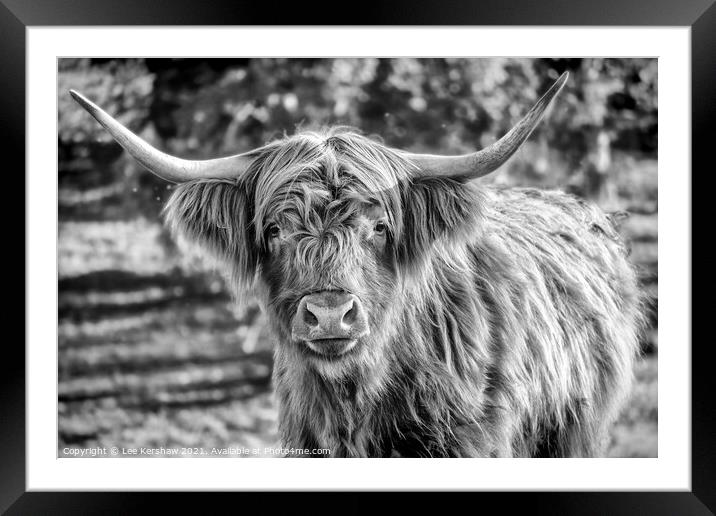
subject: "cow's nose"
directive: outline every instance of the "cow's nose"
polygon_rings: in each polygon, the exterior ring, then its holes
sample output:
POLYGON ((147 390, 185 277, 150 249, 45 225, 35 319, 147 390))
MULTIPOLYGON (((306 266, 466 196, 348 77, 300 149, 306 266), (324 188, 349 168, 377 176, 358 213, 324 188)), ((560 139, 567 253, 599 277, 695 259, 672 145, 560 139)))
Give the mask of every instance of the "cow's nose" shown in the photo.
POLYGON ((353 341, 369 333, 367 318, 361 302, 356 296, 343 292, 327 291, 313 294, 303 297, 300 302, 292 326, 293 339, 313 342, 317 345, 326 344, 336 344, 323 341, 338 340, 353 341))

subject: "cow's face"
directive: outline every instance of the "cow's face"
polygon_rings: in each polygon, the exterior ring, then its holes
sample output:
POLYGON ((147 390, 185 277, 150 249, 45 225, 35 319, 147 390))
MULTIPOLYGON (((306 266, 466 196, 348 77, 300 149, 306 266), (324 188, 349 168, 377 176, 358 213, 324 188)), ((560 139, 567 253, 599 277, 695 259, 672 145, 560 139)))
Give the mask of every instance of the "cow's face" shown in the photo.
POLYGON ((230 267, 236 292, 252 291, 261 302, 283 353, 287 354, 283 363, 310 368, 325 376, 337 378, 366 369, 380 371, 400 319, 400 312, 421 299, 410 287, 420 282, 430 267, 428 256, 451 254, 444 247, 474 231, 481 203, 478 190, 453 179, 410 179, 410 163, 392 150, 355 133, 337 131, 328 134, 302 133, 264 147, 240 181, 200 180, 179 185, 167 205, 167 221, 180 233, 222 258, 230 267))
POLYGON ((410 179, 410 163, 392 150, 355 133, 338 131, 326 134, 302 133, 264 147, 244 176, 238 181, 202 180, 179 185, 167 206, 167 221, 178 231, 219 256, 230 266, 236 292, 252 291, 260 300, 286 359, 283 363, 309 368, 327 377, 338 378, 363 370, 380 371, 405 305, 419 301, 409 287, 426 274, 430 254, 450 254, 443 248, 474 229, 481 202, 478 190, 450 179, 410 179))
POLYGON ((399 185, 404 175, 400 162, 380 152, 378 146, 365 144, 368 140, 348 132, 330 136, 307 134, 296 137, 273 149, 269 159, 258 159, 256 168, 248 174, 248 182, 253 189, 255 242, 258 249, 256 289, 284 351, 294 356, 288 363, 300 362, 327 376, 343 375, 369 362, 380 361, 396 307, 400 305, 399 280, 396 269, 395 241, 401 230, 402 212, 399 185))

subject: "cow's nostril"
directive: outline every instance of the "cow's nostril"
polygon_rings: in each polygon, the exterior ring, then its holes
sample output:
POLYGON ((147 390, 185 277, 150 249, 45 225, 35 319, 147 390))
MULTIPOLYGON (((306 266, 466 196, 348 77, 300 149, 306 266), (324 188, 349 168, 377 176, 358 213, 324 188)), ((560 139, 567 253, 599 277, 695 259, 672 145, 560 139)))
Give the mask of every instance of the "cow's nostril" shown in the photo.
POLYGON ((317 317, 306 307, 304 310, 303 319, 304 317, 304 322, 308 325, 313 327, 318 326, 319 323, 317 317))
POLYGON ((342 323, 349 325, 353 324, 356 318, 356 313, 357 313, 355 305, 355 303, 353 303, 348 311, 344 315, 342 319, 342 323))

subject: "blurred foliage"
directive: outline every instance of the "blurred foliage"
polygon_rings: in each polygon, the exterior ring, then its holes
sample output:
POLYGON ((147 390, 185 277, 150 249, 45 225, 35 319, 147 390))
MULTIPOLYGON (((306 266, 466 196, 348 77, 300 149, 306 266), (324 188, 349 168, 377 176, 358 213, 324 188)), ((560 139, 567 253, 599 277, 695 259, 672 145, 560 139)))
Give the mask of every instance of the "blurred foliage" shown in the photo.
POLYGON ((570 71, 570 79, 551 111, 548 122, 540 125, 521 152, 495 180, 505 183, 523 177, 549 185, 577 184, 577 192, 589 196, 600 188, 585 185, 589 177, 579 177, 594 161, 605 178, 613 167, 610 151, 614 149, 655 159, 657 138, 657 59, 457 59, 351 59, 60 59, 58 101, 59 105, 60 185, 77 180, 86 188, 119 183, 140 192, 139 198, 117 211, 155 215, 166 194, 166 185, 147 174, 137 178, 138 166, 126 158, 107 133, 69 98, 68 89, 77 89, 146 139, 170 153, 189 158, 206 158, 246 151, 298 127, 311 128, 336 124, 353 126, 369 134, 379 135, 387 144, 411 150, 450 153, 466 152, 490 144, 511 128, 562 72, 570 71), (89 166, 91 161, 105 163, 104 167, 89 166), (82 179, 71 171, 83 169, 82 179), (607 154, 599 150, 605 140, 607 154))
POLYGON ((63 145, 100 144, 109 144, 113 142, 111 136, 98 124, 80 110, 68 94, 70 89, 76 89, 99 105, 106 111, 135 132, 146 124, 152 100, 154 81, 154 76, 147 73, 147 69, 142 63, 135 61, 111 61, 99 64, 91 64, 90 60, 74 59, 59 59, 58 89, 59 93, 58 102, 59 117, 58 124, 58 138, 63 145))

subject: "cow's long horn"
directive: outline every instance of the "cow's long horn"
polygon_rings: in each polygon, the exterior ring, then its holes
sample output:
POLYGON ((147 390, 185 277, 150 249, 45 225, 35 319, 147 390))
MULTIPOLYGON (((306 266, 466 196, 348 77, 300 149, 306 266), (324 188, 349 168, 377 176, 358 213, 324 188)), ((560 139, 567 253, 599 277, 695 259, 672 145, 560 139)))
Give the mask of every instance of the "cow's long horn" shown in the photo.
POLYGON ((471 180, 485 175, 495 170, 508 160, 528 137, 540 121, 547 107, 562 88, 568 79, 568 72, 565 72, 539 100, 521 121, 498 141, 481 151, 465 155, 455 156, 445 156, 404 153, 402 154, 419 168, 415 176, 443 176, 471 180))
POLYGON ((104 126, 117 142, 142 165, 156 175, 168 181, 179 183, 201 178, 236 178, 244 172, 252 160, 245 154, 241 154, 217 159, 196 161, 177 158, 161 152, 149 144, 125 127, 103 110, 76 91, 70 90, 71 96, 103 126, 104 126))

